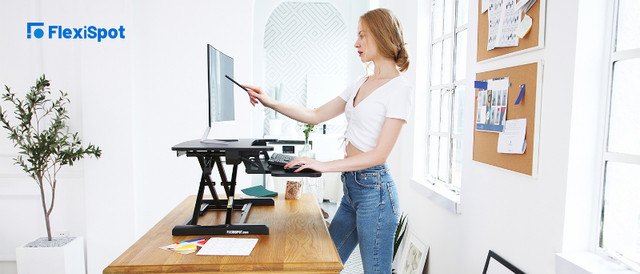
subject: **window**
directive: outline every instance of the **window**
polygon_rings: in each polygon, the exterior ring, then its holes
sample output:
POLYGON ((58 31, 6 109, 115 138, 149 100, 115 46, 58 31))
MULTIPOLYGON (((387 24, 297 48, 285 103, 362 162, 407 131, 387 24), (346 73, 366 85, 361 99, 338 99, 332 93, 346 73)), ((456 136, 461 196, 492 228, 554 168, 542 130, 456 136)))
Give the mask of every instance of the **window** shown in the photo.
POLYGON ((640 26, 640 1, 634 0, 618 0, 614 10, 614 28, 608 69, 610 82, 608 96, 607 126, 604 131, 606 138, 602 162, 603 173, 602 180, 602 200, 599 248, 611 257, 618 259, 636 270, 640 270, 640 198, 640 182, 637 178, 640 174, 640 110, 637 106, 640 96, 637 77, 640 70, 640 29, 636 26, 640 26))
POLYGON ((427 98, 429 107, 426 131, 426 163, 425 176, 430 183, 443 185, 455 193, 459 193, 461 185, 462 144, 463 96, 465 89, 464 83, 466 76, 468 1, 464 0, 432 0, 431 11, 431 40, 430 85, 427 98))

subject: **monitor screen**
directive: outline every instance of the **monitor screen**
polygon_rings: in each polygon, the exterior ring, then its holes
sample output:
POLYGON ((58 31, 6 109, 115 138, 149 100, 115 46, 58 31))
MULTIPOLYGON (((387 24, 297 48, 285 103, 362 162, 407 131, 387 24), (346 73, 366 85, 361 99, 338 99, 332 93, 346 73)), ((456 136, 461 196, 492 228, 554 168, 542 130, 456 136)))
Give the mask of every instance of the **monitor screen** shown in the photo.
POLYGON ((233 83, 226 78, 225 75, 233 78, 233 59, 227 55, 219 51, 211 45, 207 45, 208 67, 208 82, 209 116, 209 127, 215 122, 232 121, 234 120, 234 88, 233 83))

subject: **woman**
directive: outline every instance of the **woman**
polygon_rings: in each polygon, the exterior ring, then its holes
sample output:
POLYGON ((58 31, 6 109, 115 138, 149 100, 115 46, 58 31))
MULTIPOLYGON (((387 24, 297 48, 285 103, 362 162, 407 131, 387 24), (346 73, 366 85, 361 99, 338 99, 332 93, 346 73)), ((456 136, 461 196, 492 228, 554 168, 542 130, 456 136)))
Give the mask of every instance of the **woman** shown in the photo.
POLYGON ((397 190, 386 164, 386 160, 411 112, 413 101, 413 89, 400 73, 408 69, 409 63, 400 21, 388 9, 376 9, 368 12, 361 16, 358 25, 358 36, 355 46, 362 62, 373 64, 374 68, 373 74, 362 78, 357 81, 336 98, 316 109, 312 109, 284 104, 269 97, 259 87, 247 86, 251 104, 255 106, 258 102, 286 116, 303 123, 318 124, 345 113, 347 120, 345 159, 323 162, 304 157, 297 158, 288 163, 285 168, 300 165, 296 172, 305 169, 311 169, 321 172, 342 172, 342 177, 344 196, 329 229, 332 238, 344 264, 358 243, 359 245, 365 273, 391 273, 391 268, 393 253, 393 241, 399 218, 399 207, 397 190))

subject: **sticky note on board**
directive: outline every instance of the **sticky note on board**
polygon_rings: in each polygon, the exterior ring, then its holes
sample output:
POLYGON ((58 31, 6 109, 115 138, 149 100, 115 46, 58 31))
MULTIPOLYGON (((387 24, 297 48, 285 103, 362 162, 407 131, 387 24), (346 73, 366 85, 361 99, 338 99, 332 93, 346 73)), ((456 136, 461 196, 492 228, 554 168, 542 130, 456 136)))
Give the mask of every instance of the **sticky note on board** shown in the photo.
POLYGON ((532 26, 532 18, 529 16, 525 14, 524 18, 522 20, 518 25, 515 31, 513 32, 515 33, 517 37, 521 39, 525 37, 526 35, 530 30, 532 26))

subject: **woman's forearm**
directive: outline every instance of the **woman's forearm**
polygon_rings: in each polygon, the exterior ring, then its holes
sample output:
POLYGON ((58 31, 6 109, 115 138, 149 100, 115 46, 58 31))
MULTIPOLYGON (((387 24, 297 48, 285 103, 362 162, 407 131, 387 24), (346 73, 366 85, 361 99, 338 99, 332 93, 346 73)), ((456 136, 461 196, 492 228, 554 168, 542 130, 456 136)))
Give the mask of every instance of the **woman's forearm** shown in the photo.
POLYGON ((299 122, 316 125, 321 122, 317 120, 317 116, 314 110, 304 107, 287 104, 280 101, 275 101, 275 100, 268 105, 265 105, 273 110, 299 122))
POLYGON ((255 106, 258 102, 258 101, 266 107, 273 109, 273 110, 299 122, 316 125, 335 117, 344 112, 345 101, 338 97, 328 102, 316 109, 312 109, 305 107, 290 105, 274 99, 270 97, 258 87, 248 85, 244 85, 250 97, 250 103, 255 106))
POLYGON ((323 172, 339 172, 365 169, 374 166, 384 164, 386 161, 386 156, 378 151, 373 150, 368 152, 367 152, 346 158, 327 162, 324 163, 326 170, 323 170, 323 172))
POLYGON ((286 104, 279 101, 272 100, 264 105, 288 117, 301 122, 315 125, 324 122, 337 116, 344 112, 346 102, 339 97, 337 97, 318 108, 314 109, 286 104))

